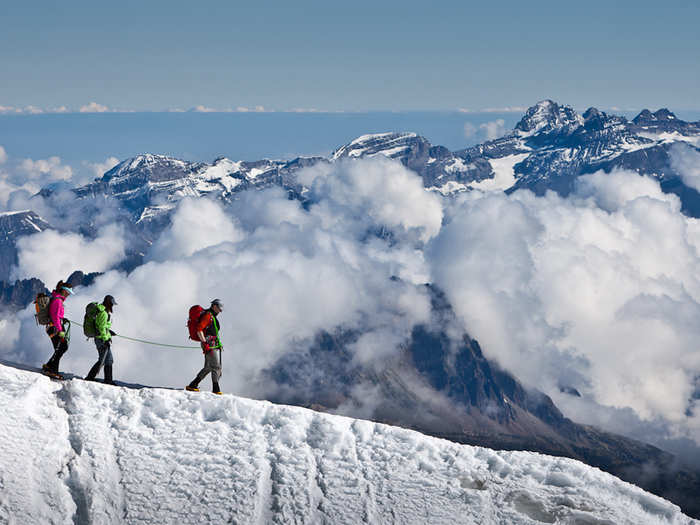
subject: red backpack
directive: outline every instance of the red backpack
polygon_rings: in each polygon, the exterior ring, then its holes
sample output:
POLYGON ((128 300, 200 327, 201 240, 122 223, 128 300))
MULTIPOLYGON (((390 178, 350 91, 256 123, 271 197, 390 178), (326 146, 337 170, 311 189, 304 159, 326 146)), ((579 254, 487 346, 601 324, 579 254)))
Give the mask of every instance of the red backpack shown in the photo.
POLYGON ((189 315, 187 323, 189 334, 189 338, 194 341, 201 342, 200 341, 197 335, 197 326, 199 322, 200 318, 205 311, 203 307, 199 305, 193 305, 189 310, 189 315))

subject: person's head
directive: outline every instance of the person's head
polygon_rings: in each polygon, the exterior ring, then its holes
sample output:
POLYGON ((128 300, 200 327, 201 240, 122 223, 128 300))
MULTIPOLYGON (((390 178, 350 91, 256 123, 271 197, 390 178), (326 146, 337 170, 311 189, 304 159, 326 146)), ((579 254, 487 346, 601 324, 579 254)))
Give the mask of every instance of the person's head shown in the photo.
POLYGON ((210 309, 217 315, 223 311, 223 304, 221 300, 219 299, 214 299, 211 303, 210 309))
POLYGON ((69 284, 64 282, 65 281, 60 280, 57 284, 55 290, 58 293, 63 296, 64 299, 68 297, 70 295, 74 293, 72 289, 72 285, 69 284))
POLYGON ((116 301, 112 295, 106 295, 104 298, 102 303, 105 308, 108 312, 112 312, 113 308, 114 305, 118 305, 116 301))

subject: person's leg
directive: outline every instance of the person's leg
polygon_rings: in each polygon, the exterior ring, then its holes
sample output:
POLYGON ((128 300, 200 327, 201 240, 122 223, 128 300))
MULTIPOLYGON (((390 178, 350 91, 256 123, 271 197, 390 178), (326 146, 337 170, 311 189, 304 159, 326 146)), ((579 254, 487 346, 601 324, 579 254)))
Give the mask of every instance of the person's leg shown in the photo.
POLYGON ((205 363, 203 368, 199 372, 195 378, 188 386, 191 388, 198 388, 199 383, 203 380, 210 371, 207 361, 207 353, 205 356, 205 363))
POLYGON ((217 393, 220 392, 219 384, 219 380, 221 375, 221 368, 219 350, 213 350, 206 355, 209 357, 209 367, 211 371, 212 377, 212 384, 213 392, 217 393))
POLYGON ((47 366, 49 370, 55 373, 58 373, 61 358, 65 353, 68 349, 68 344, 67 340, 59 338, 57 334, 52 339, 52 343, 54 347, 54 353, 50 359, 47 363, 47 366))
POLYGON ((56 336, 57 332, 54 327, 49 327, 47 330, 47 334, 50 339, 52 346, 54 350, 50 358, 42 368, 46 370, 53 371, 54 369, 58 346, 60 341, 57 335, 56 336))
POLYGON ((104 380, 105 384, 114 384, 112 373, 113 373, 113 358, 111 350, 111 343, 109 343, 106 348, 104 364, 104 380))
POLYGON ((106 354, 106 350, 103 341, 99 339, 95 338, 95 342, 96 348, 98 352, 98 358, 97 362, 93 365, 85 379, 88 380, 94 380, 101 370, 105 363, 106 354))

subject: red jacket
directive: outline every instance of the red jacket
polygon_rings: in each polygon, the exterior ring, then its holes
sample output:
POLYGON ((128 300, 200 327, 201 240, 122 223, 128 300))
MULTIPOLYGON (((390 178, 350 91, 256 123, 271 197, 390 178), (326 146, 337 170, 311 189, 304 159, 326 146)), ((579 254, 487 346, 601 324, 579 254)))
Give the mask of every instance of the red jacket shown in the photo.
POLYGON ((217 336, 218 327, 218 322, 210 311, 206 310, 200 317, 199 321, 197 325, 197 332, 202 332, 206 335, 217 336), (217 323, 217 327, 214 327, 214 323, 217 323))

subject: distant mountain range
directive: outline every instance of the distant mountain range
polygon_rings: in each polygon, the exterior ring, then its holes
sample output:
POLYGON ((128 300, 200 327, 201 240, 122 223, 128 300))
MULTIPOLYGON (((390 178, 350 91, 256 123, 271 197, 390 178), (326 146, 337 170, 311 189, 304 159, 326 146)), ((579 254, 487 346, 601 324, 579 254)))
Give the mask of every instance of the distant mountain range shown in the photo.
MULTIPOLYGON (((171 214, 182 198, 209 195, 230 203, 241 190, 282 187, 291 198, 305 201, 307 190, 296 177, 300 169, 322 163, 331 164, 354 158, 388 157, 398 161, 421 176, 425 189, 447 195, 476 189, 509 192, 527 188, 540 195, 549 189, 565 195, 572 191, 577 177, 586 173, 623 168, 658 178, 664 191, 679 194, 686 214, 700 217, 700 193, 685 185, 670 161, 669 149, 679 141, 700 152, 700 123, 682 122, 667 110, 643 111, 631 121, 590 108, 581 116, 570 107, 545 100, 528 109, 521 121, 504 137, 456 152, 433 144, 415 133, 388 133, 364 135, 337 149, 331 156, 248 162, 218 158, 211 164, 189 162, 159 155, 145 154, 121 162, 92 183, 72 190, 80 200, 114 199, 121 204, 123 223, 145 242, 152 240, 169 224, 171 214)), ((313 345, 304 352, 288 354, 263 374, 277 388, 269 394, 274 401, 312 406, 324 410, 341 410, 354 388, 368 384, 381 390, 383 402, 373 409, 372 418, 462 442, 498 448, 531 450, 581 459, 679 503, 689 514, 700 515, 700 503, 691 495, 700 493, 700 474, 689 470, 671 470, 672 456, 654 447, 575 423, 564 417, 546 394, 526 389, 516 378, 484 358, 478 343, 465 333, 456 357, 448 352, 450 341, 446 334, 454 314, 442 291, 428 284, 432 300, 433 327, 442 326, 438 332, 425 326, 413 326, 404 354, 380 370, 363 368, 351 361, 349 348, 361 334, 339 329, 318 334, 313 345)), ((0 249, 5 281, 17 259, 15 241, 20 236, 52 227, 31 211, 0 214, 0 249)), ((11 297, 14 309, 23 301, 14 287, 21 287, 25 294, 35 293, 36 285, 19 282, 14 285, 3 284, 3 297, 11 297)), ((128 260, 131 267, 139 266, 137 253, 128 260)), ((53 191, 45 188, 40 194, 50 198, 53 191)))
MULTIPOLYGON (((141 242, 132 248, 127 266, 132 268, 140 263, 139 254, 169 223, 170 214, 182 198, 209 195, 227 202, 233 200, 240 191, 276 186, 284 188, 290 196, 303 201, 306 188, 296 179, 300 169, 322 163, 332 163, 355 158, 385 157, 395 159, 420 175, 426 189, 448 195, 474 189, 511 192, 520 189, 529 189, 540 195, 551 189, 564 196, 571 192, 577 177, 600 170, 626 169, 657 178, 663 191, 676 194, 681 198, 683 212, 692 217, 700 217, 700 193, 685 184, 670 160, 670 148, 679 141, 700 152, 700 122, 684 122, 665 108, 654 112, 645 109, 631 121, 590 108, 580 115, 570 107, 545 99, 529 109, 511 132, 500 138, 454 152, 409 132, 364 135, 339 148, 329 157, 300 157, 290 160, 233 161, 222 157, 212 163, 190 162, 161 155, 145 154, 125 160, 91 183, 71 190, 83 201, 96 201, 112 198, 121 204, 123 222, 141 242)), ((52 227, 31 211, 3 213, 0 218, 0 280, 8 280, 11 266, 16 263, 15 239, 20 235, 52 227)), ((38 195, 50 197, 54 190, 45 187, 38 195)), ((92 225, 84 224, 80 229, 89 234, 92 225)))

